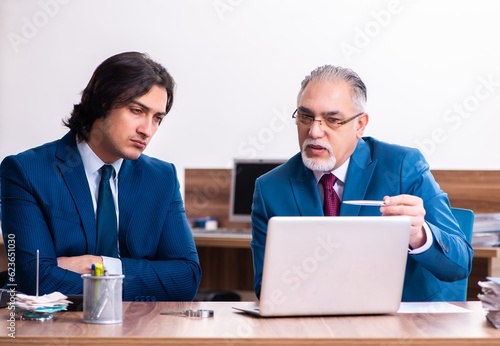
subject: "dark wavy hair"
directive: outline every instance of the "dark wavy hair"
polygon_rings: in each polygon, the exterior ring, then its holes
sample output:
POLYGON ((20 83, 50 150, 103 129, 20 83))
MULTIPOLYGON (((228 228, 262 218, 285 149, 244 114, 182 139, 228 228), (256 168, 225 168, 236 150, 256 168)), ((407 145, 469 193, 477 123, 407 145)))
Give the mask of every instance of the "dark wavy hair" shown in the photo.
POLYGON ((79 140, 88 140, 90 131, 95 120, 102 117, 106 117, 110 110, 127 104, 133 100, 147 93, 155 85, 166 89, 168 97, 165 112, 169 112, 173 104, 174 96, 175 81, 162 65, 152 60, 147 54, 136 52, 125 52, 110 57, 100 64, 94 72, 87 86, 83 91, 80 104, 75 104, 71 116, 62 123, 78 136, 79 140))

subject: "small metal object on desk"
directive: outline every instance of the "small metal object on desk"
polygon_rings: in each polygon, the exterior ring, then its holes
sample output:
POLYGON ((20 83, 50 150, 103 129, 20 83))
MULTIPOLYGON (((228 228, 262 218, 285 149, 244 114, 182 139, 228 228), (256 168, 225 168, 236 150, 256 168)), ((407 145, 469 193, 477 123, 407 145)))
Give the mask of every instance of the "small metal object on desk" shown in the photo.
POLYGON ((214 312, 213 310, 201 309, 187 309, 185 310, 181 310, 177 311, 173 310, 161 310, 160 313, 162 315, 181 315, 186 317, 195 318, 209 318, 214 317, 214 312))

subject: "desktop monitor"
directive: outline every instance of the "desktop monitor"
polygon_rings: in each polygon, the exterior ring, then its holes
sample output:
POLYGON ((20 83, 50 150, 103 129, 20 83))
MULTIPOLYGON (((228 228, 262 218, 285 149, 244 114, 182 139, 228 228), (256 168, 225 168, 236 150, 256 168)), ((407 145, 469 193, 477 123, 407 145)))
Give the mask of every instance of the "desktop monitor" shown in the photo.
POLYGON ((232 175, 232 182, 230 193, 230 204, 229 221, 245 222, 251 222, 251 209, 255 184, 256 179, 265 173, 285 162, 285 160, 257 159, 235 159, 233 164, 232 175))

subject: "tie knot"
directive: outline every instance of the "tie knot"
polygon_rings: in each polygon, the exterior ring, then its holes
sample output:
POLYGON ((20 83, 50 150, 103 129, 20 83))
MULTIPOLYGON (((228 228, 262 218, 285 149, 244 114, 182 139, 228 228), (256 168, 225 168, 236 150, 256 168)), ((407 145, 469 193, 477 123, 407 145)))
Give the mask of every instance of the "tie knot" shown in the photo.
POLYGON ((101 180, 109 180, 114 170, 114 167, 111 165, 103 165, 101 169, 102 174, 101 176, 101 180))
POLYGON ((320 181, 322 184, 324 188, 328 188, 328 189, 332 188, 336 181, 337 181, 337 177, 334 175, 330 173, 326 174, 325 174, 321 177, 320 181))

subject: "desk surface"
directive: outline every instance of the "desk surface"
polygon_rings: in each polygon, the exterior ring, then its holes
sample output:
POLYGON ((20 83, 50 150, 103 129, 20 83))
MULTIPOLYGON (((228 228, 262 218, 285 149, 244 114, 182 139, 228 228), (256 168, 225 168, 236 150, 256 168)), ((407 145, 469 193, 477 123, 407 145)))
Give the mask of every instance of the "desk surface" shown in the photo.
POLYGON ((250 241, 252 237, 251 230, 206 230, 197 228, 192 230, 196 245, 206 247, 238 248, 250 248, 250 241))
POLYGON ((487 321, 480 302, 456 303, 471 311, 464 313, 444 313, 398 314, 375 316, 312 317, 296 318, 271 318, 263 319, 235 312, 233 306, 246 307, 253 306, 252 302, 124 302, 124 320, 122 324, 108 325, 86 324, 82 322, 82 312, 61 312, 56 314, 52 322, 15 321, 15 339, 7 336, 9 309, 0 309, 0 344, 27 344, 31 345, 50 344, 91 345, 155 345, 159 344, 192 345, 228 345, 235 344, 256 345, 385 345, 389 344, 420 345, 500 345, 500 330, 492 327, 487 321), (215 317, 205 319, 192 319, 180 316, 159 314, 161 309, 180 310, 188 308, 214 309, 215 317))

